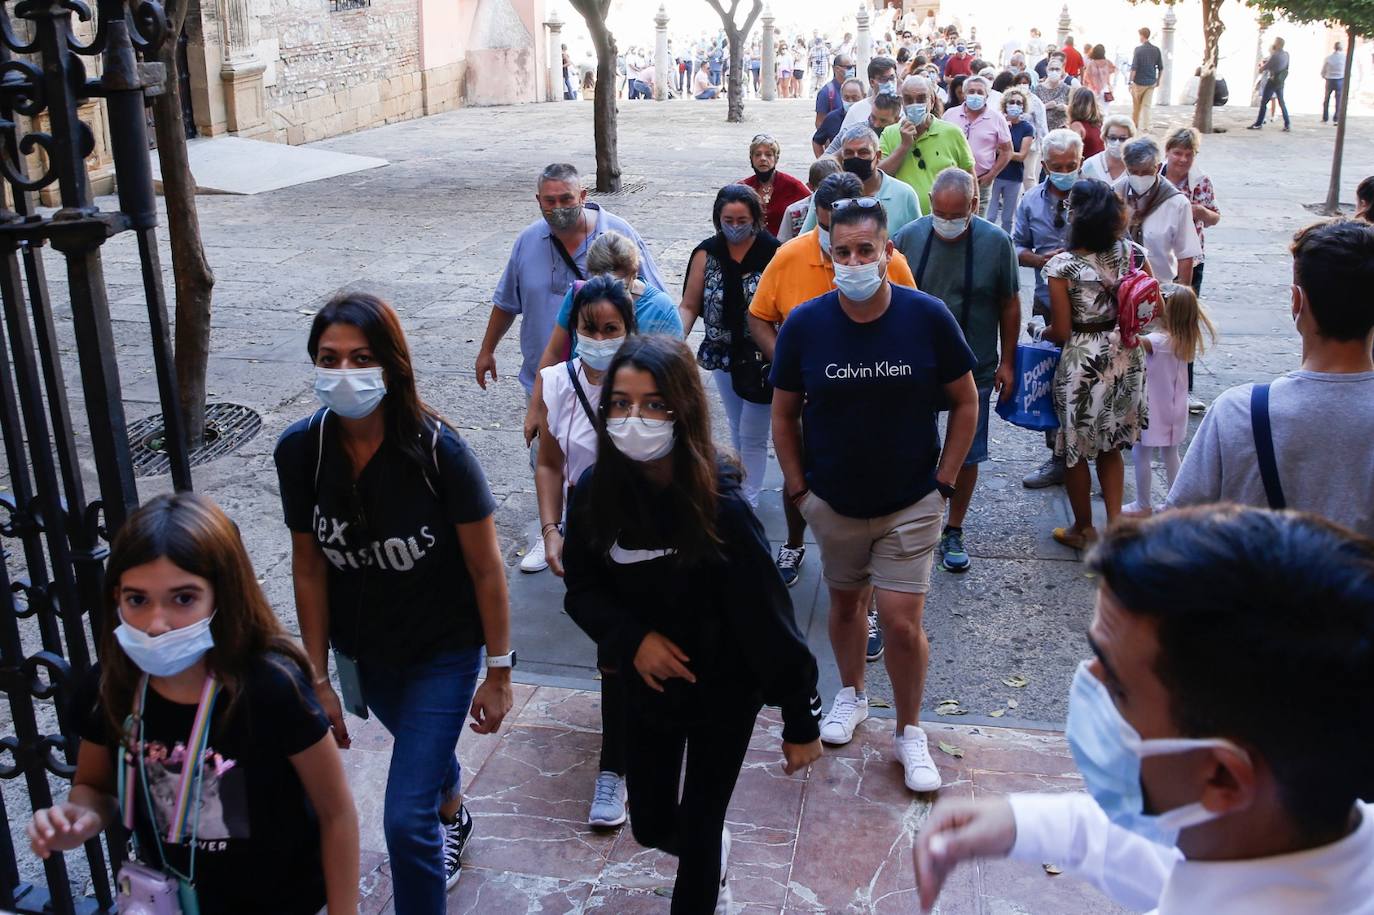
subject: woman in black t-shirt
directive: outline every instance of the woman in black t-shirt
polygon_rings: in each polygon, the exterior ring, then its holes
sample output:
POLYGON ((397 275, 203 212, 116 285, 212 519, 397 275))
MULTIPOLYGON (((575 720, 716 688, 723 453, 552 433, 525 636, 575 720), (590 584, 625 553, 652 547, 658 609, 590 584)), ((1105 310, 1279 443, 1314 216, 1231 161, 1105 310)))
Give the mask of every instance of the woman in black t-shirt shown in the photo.
POLYGON ((386 790, 384 823, 397 911, 408 913, 442 913, 446 891, 459 879, 461 849, 473 826, 462 803, 460 772, 455 749, 470 707, 476 733, 494 734, 511 705, 508 595, 493 515, 495 504, 480 465, 458 434, 418 398, 408 346, 395 311, 375 296, 346 292, 325 305, 314 319, 306 347, 316 368, 315 391, 326 407, 286 429, 274 452, 286 521, 292 533, 295 595, 302 639, 316 671, 314 687, 341 747, 349 744, 340 698, 328 679, 328 649, 332 645, 344 699, 352 712, 374 712, 395 739, 386 790), (477 686, 484 644, 488 652, 486 680, 477 686))
POLYGON ((820 756, 816 662, 796 625, 790 598, 772 559, 768 541, 743 494, 738 468, 719 459, 711 439, 710 414, 693 357, 683 341, 660 335, 628 337, 608 367, 601 391, 598 459, 573 490, 564 551, 567 611, 625 675, 627 698, 627 781, 631 828, 637 841, 680 858, 671 909, 677 915, 724 911, 730 898, 724 870, 730 842, 725 815, 762 703, 782 707, 785 772, 797 772, 820 756))
POLYGON ((121 867, 121 911, 130 905, 124 887, 163 886, 206 915, 250 912, 313 915, 325 904, 333 915, 358 912, 359 827, 338 751, 310 684, 310 662, 284 631, 261 591, 235 525, 213 502, 189 492, 156 497, 129 517, 114 541, 106 574, 108 607, 98 664, 79 683, 71 707, 81 739, 74 785, 66 802, 35 813, 27 832, 38 856, 78 848, 121 817, 135 838, 136 860, 121 867))

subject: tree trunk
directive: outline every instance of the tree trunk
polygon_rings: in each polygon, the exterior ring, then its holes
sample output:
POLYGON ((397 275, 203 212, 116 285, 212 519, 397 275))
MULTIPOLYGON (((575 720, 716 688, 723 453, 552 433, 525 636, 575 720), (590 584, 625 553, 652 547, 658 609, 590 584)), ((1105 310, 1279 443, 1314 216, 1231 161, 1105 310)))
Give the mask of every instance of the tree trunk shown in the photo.
POLYGON ((730 7, 727 11, 719 0, 707 0, 708 4, 718 13, 727 36, 729 51, 729 73, 727 85, 727 122, 736 123, 743 121, 743 88, 746 75, 743 71, 743 57, 744 43, 762 9, 763 0, 751 0, 751 10, 742 26, 736 22, 735 16, 740 0, 732 0, 730 7))
POLYGON ((178 39, 184 24, 188 0, 179 0, 168 5, 169 31, 157 54, 166 75, 164 92, 151 99, 167 217, 175 291, 175 315, 174 358, 181 412, 188 445, 193 448, 204 443, 205 425, 206 383, 209 353, 213 275, 203 249, 196 203, 196 184, 190 169, 179 84, 178 39))
POLYGON ((1213 111, 1215 95, 1216 73, 1219 61, 1219 42, 1225 27, 1220 17, 1221 0, 1204 0, 1202 10, 1204 37, 1204 53, 1193 122, 1193 127, 1203 134, 1213 133, 1213 111))
POLYGON ((1339 106, 1339 123, 1337 124, 1330 181, 1324 211, 1329 215, 1337 215, 1340 211, 1339 203, 1343 150, 1348 114, 1350 93, 1354 71, 1354 56, 1357 37, 1354 27, 1347 27, 1346 68, 1339 106))
POLYGON ((596 168, 596 191, 603 193, 615 193, 621 189, 621 171, 618 161, 616 45, 614 37, 605 26, 605 19, 609 6, 609 0, 570 0, 572 6, 585 20, 597 54, 597 81, 594 99, 594 133, 596 168))

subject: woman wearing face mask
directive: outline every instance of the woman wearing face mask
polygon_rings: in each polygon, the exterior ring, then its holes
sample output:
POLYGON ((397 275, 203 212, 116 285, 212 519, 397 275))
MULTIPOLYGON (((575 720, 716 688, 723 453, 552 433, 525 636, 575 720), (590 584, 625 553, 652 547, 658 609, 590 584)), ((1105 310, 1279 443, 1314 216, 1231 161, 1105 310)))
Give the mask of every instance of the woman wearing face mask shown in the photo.
POLYGON ((310 662, 284 630, 262 592, 235 525, 212 501, 192 493, 157 496, 129 517, 114 540, 106 572, 105 631, 101 634, 100 661, 78 684, 71 706, 81 742, 72 790, 66 802, 36 811, 27 831, 37 856, 79 848, 120 818, 134 839, 135 858, 120 867, 120 882, 142 887, 163 883, 178 892, 181 913, 267 912, 312 915, 326 905, 330 915, 358 912, 359 840, 356 813, 329 723, 309 684, 314 676, 310 662))
POLYGON ((744 469, 744 496, 751 506, 756 506, 766 465, 771 409, 769 403, 747 400, 736 389, 731 369, 734 362, 755 357, 757 349, 747 331, 747 313, 761 276, 780 244, 763 224, 763 207, 752 189, 741 184, 727 185, 718 192, 712 213, 716 233, 698 245, 690 256, 680 308, 684 336, 690 335, 699 315, 705 322, 705 337, 696 356, 701 367, 712 372, 729 424, 732 444, 740 454, 744 469))
POLYGON ((1188 197, 1162 176, 1160 147, 1155 139, 1147 135, 1128 142, 1123 150, 1127 174, 1115 183, 1114 188, 1126 202, 1130 216, 1128 237, 1148 250, 1152 272, 1162 280, 1191 286, 1193 261, 1202 251, 1188 197))
POLYGON ((1071 89, 1064 80, 1064 64, 1062 58, 1052 58, 1046 72, 1046 77, 1032 90, 1045 106, 1048 130, 1052 130, 1067 126, 1068 118, 1068 103, 1071 89))
POLYGON ((1113 185, 1126 174, 1124 155, 1125 144, 1135 137, 1135 125, 1128 115, 1119 114, 1109 116, 1103 122, 1102 131, 1104 147, 1102 151, 1084 161, 1082 172, 1083 177, 1101 181, 1113 185))
MULTIPOLYGON (((601 274, 584 283, 574 298, 570 319, 577 333, 578 355, 565 362, 542 369, 539 395, 544 406, 540 430, 541 445, 535 475, 536 490, 545 549, 551 571, 561 577, 564 573, 562 561, 565 494, 597 460, 598 430, 595 405, 599 403, 605 370, 629 334, 637 333, 635 310, 620 279, 601 274)), ((602 756, 588 822, 596 827, 615 827, 625 823, 625 787, 624 683, 614 659, 602 656, 597 659, 601 674, 602 756)))
MULTIPOLYGON (((641 333, 665 333, 682 338, 681 322, 677 307, 665 292, 644 282, 639 276, 640 264, 640 251, 631 239, 621 233, 609 231, 597 237, 587 251, 587 275, 610 274, 620 279, 633 304, 637 327, 641 333)), ((544 369, 564 362, 578 351, 578 342, 571 316, 575 294, 581 284, 576 282, 569 287, 559 311, 547 345, 541 357, 524 423, 525 443, 529 445, 539 427, 544 408, 542 394, 542 373, 544 369)))
POLYGON ((727 869, 730 840, 724 817, 763 702, 782 707, 784 771, 798 772, 820 756, 816 662, 797 628, 788 594, 774 566, 768 540, 741 491, 738 471, 714 449, 710 427, 710 413, 690 351, 680 342, 663 336, 633 336, 623 345, 608 368, 599 406, 603 417, 598 460, 573 489, 565 550, 568 614, 626 671, 628 798, 635 840, 679 858, 670 911, 676 915, 729 911, 727 869))
POLYGON ((302 642, 317 674, 314 689, 342 747, 350 745, 341 703, 327 675, 329 647, 333 647, 339 681, 349 709, 373 711, 395 740, 386 788, 384 826, 398 912, 439 913, 461 870, 459 855, 473 825, 463 804, 455 747, 470 707, 476 733, 494 734, 511 706, 509 616, 505 571, 494 525, 494 502, 480 465, 459 434, 418 397, 408 346, 394 309, 373 295, 345 292, 323 307, 313 321, 306 346, 316 371, 315 390, 324 408, 288 427, 277 444, 275 458, 287 525, 292 532, 292 569, 302 642), (486 680, 477 687, 486 647, 486 680))
POLYGON ((1023 183, 1024 162, 1035 142, 1035 129, 1025 116, 1026 96, 1020 89, 1010 88, 1003 94, 1002 109, 1007 119, 1011 136, 1012 149, 1011 160, 994 181, 986 218, 990 221, 1000 221, 1003 231, 1010 234, 1023 183))
POLYGON ((765 222, 768 232, 776 236, 780 230, 782 222, 787 210, 793 203, 810 196, 810 192, 804 183, 789 174, 778 170, 781 152, 779 142, 768 134, 758 134, 752 139, 749 149, 749 160, 754 173, 736 182, 752 189, 757 195, 765 214, 765 222))
POLYGON ((1103 120, 1094 95, 1091 91, 1083 87, 1077 87, 1072 91, 1068 117, 1069 127, 1083 139, 1083 154, 1085 158, 1090 157, 1104 151, 1105 147, 1101 131, 1103 120))
POLYGON ((1143 348, 1120 345, 1114 287, 1132 262, 1149 272, 1142 249, 1125 238, 1126 214, 1124 203, 1107 184, 1080 179, 1069 193, 1070 220, 1066 251, 1052 257, 1044 267, 1050 294, 1051 320, 1042 337, 1064 347, 1053 381, 1054 404, 1060 423, 1053 450, 1066 463, 1064 480, 1074 519, 1072 527, 1053 529, 1054 540, 1081 550, 1097 537, 1092 515, 1089 461, 1095 459, 1109 526, 1121 514, 1124 478, 1121 449, 1135 444, 1147 422, 1143 348))

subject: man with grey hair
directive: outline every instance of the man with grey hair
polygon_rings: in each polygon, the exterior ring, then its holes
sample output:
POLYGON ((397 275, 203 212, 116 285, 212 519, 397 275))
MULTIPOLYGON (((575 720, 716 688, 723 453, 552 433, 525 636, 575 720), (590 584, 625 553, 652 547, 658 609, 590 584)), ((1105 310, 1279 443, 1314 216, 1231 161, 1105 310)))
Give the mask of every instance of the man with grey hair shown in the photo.
POLYGON ((1146 248, 1152 273, 1161 282, 1171 281, 1184 285, 1191 285, 1194 258, 1202 254, 1202 246, 1197 234, 1189 198, 1161 175, 1162 152, 1154 137, 1146 135, 1129 141, 1123 150, 1126 172, 1113 186, 1126 203, 1129 211, 1128 238, 1146 248))
POLYGON ((995 389, 1003 400, 1011 396, 1014 386, 1014 359, 1020 328, 1019 280, 1017 262, 1011 239, 999 226, 973 214, 977 189, 973 177, 959 168, 947 168, 936 177, 930 194, 931 213, 895 233, 892 242, 914 268, 917 288, 943 301, 953 315, 977 361, 972 373, 978 391, 979 415, 974 440, 959 472, 948 505, 948 516, 939 541, 943 569, 957 573, 967 571, 971 563, 963 541, 963 524, 978 478, 978 465, 988 459, 989 402, 995 389))
MULTIPOLYGON (((1054 256, 1067 249, 1068 224, 1067 215, 1069 190, 1081 176, 1083 153, 1082 138, 1074 131, 1064 128, 1048 133, 1042 144, 1043 164, 1047 174, 1046 180, 1034 186, 1022 196, 1017 208, 1012 238, 1020 265, 1034 269, 1035 289, 1033 300, 1033 314, 1040 316, 1048 323, 1050 319, 1050 295, 1041 269, 1054 256)), ((1034 489, 1063 483, 1064 462, 1053 454, 1054 433, 1046 433, 1046 443, 1052 452, 1040 467, 1023 477, 1023 486, 1034 489)))
POLYGON ((962 131, 971 149, 975 165, 974 173, 979 186, 978 215, 984 217, 990 199, 992 183, 1010 161, 1012 152, 1010 128, 1003 114, 989 103, 990 81, 980 76, 971 76, 965 80, 963 87, 965 102, 947 112, 944 119, 952 123, 962 131))
MULTIPOLYGON (((890 177, 878 168, 879 150, 878 138, 874 131, 861 123, 841 132, 837 157, 845 171, 857 176, 863 182, 863 196, 876 198, 883 203, 889 225, 894 232, 922 215, 921 205, 914 190, 907 184, 890 177)), ((813 208, 802 228, 803 233, 816 225, 816 215, 813 208)))
MULTIPOLYGON (((588 201, 576 167, 562 162, 548 165, 539 176, 535 198, 542 216, 523 229, 516 239, 493 296, 493 307, 474 366, 477 383, 485 390, 489 379, 498 380, 495 350, 518 316, 522 316, 520 339, 522 362, 518 377, 528 399, 533 388, 536 369, 552 330, 565 293, 574 282, 586 278, 586 256, 591 243, 610 230, 631 238, 640 251, 640 275, 648 284, 664 290, 665 284, 647 247, 632 225, 588 201)), ((538 572, 547 567, 542 536, 535 532, 520 565, 523 572, 538 572)), ((524 433, 534 467, 537 427, 531 429, 528 418, 524 433)))
POLYGON ((962 131, 938 116, 941 109, 936 86, 929 78, 911 75, 905 79, 900 90, 904 116, 899 124, 883 131, 880 139, 881 167, 884 172, 910 185, 917 193, 923 212, 930 212, 930 190, 938 174, 952 166, 973 175, 974 163, 971 149, 962 131))

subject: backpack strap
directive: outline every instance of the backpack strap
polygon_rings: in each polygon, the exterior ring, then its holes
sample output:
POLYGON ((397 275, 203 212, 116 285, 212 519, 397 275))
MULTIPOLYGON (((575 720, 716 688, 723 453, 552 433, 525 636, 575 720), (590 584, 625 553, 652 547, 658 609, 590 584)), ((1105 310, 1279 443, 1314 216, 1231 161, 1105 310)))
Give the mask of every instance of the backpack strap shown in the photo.
POLYGON ((1262 481, 1269 507, 1278 511, 1287 507, 1279 476, 1273 440, 1269 409, 1270 383, 1253 385, 1250 404, 1252 432, 1262 481))
POLYGON ((307 435, 318 425, 318 432, 313 437, 315 444, 314 477, 314 490, 318 495, 324 447, 325 420, 330 411, 328 407, 322 407, 309 420, 307 428, 307 435))

